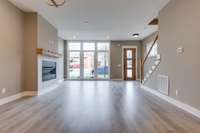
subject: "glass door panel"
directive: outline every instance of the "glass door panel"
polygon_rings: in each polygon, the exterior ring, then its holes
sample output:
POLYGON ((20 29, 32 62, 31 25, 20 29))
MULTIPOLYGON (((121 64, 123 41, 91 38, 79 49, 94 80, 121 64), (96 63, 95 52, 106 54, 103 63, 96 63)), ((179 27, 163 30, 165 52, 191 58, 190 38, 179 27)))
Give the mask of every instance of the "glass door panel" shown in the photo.
POLYGON ((84 52, 84 62, 83 60, 84 64, 84 68, 83 72, 84 72, 83 76, 85 76, 82 78, 87 79, 94 79, 95 78, 95 74, 94 59, 94 52, 84 52))
POLYGON ((70 52, 69 55, 69 71, 68 69, 69 74, 69 78, 72 79, 79 79, 80 77, 80 52, 70 52))
POLYGON ((106 52, 98 52, 97 64, 97 68, 96 72, 97 74, 97 78, 104 79, 108 78, 109 76, 109 65, 108 58, 109 60, 108 53, 106 52))
POLYGON ((133 64, 132 63, 132 58, 131 60, 127 60, 127 67, 128 69, 132 69, 133 64))
POLYGON ((132 78, 133 73, 132 75, 132 69, 128 69, 127 72, 127 78, 132 78))
POLYGON ((136 49, 134 48, 125 48, 124 51, 124 56, 123 54, 124 58, 124 80, 136 80, 136 49))
POLYGON ((100 51, 108 51, 109 49, 109 43, 105 42, 101 42, 97 43, 97 50, 100 51))
POLYGON ((80 52, 81 48, 81 43, 79 42, 72 42, 68 44, 68 50, 71 50, 69 51, 73 50, 77 50, 78 51, 79 50, 80 52))
POLYGON ((132 50, 127 50, 127 56, 126 54, 127 58, 128 59, 132 59, 132 50))
POLYGON ((95 49, 95 43, 91 42, 84 42, 83 45, 83 50, 86 51, 94 51, 95 49))

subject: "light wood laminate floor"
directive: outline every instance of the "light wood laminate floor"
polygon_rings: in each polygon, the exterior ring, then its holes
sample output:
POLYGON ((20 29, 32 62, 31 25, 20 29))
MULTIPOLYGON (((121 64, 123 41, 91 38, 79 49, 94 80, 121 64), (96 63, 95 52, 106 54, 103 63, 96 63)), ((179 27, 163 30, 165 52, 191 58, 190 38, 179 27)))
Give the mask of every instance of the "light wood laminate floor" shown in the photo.
POLYGON ((139 83, 133 82, 124 82, 102 81, 67 81, 58 89, 47 94, 39 97, 24 98, 8 104, 0 106, 0 133, 200 133, 200 121, 196 118, 171 105, 140 89, 139 83))

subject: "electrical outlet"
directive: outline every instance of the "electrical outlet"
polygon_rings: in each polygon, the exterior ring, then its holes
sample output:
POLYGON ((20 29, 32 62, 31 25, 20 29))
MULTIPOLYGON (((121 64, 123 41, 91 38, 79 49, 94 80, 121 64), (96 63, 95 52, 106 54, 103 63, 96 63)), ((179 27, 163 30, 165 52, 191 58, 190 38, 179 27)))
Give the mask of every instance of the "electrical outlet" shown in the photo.
POLYGON ((178 96, 179 92, 180 91, 176 90, 176 96, 178 96))
POLYGON ((2 90, 2 94, 5 94, 6 92, 6 88, 3 88, 2 90))

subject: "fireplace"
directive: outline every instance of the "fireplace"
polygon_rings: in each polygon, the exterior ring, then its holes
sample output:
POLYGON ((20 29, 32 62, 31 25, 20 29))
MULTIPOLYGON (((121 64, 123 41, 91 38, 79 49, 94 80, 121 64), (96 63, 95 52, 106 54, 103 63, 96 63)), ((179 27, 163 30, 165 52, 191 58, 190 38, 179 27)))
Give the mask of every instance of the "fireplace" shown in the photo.
POLYGON ((48 81, 54 79, 56 79, 56 62, 50 61, 42 61, 42 81, 45 82, 43 81, 48 81))

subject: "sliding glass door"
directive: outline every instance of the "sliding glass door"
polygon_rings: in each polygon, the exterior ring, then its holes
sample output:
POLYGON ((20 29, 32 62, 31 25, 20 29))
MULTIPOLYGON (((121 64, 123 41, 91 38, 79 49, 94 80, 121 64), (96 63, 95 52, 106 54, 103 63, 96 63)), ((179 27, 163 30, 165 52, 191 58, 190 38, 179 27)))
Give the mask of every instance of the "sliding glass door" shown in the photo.
POLYGON ((69 57, 69 75, 70 79, 79 79, 80 77, 80 52, 70 52, 69 57))
POLYGON ((95 73, 94 60, 94 52, 84 52, 84 59, 83 63, 84 61, 84 66, 83 73, 84 79, 94 79, 95 78, 95 74, 94 71, 95 73))
POLYGON ((97 72, 96 70, 97 74, 97 78, 100 79, 109 78, 109 66, 108 57, 109 59, 108 53, 104 52, 98 52, 97 57, 98 63, 97 68, 97 72))
POLYGON ((80 79, 81 75, 80 74, 81 70, 80 72, 81 62, 81 43, 77 42, 73 42, 75 43, 69 43, 68 45, 68 49, 70 52, 68 54, 68 77, 71 79, 80 79))
POLYGON ((110 46, 109 48, 109 43, 105 42, 98 42, 97 45, 97 69, 96 71, 98 80, 99 79, 104 79, 109 78, 109 50, 110 46))
POLYGON ((93 42, 84 42, 82 43, 83 47, 83 79, 94 79, 95 77, 95 63, 94 65, 95 57, 95 43, 93 42))
POLYGON ((71 79, 108 79, 109 77, 109 51, 110 49, 109 42, 69 42, 68 45, 68 78, 71 79))

